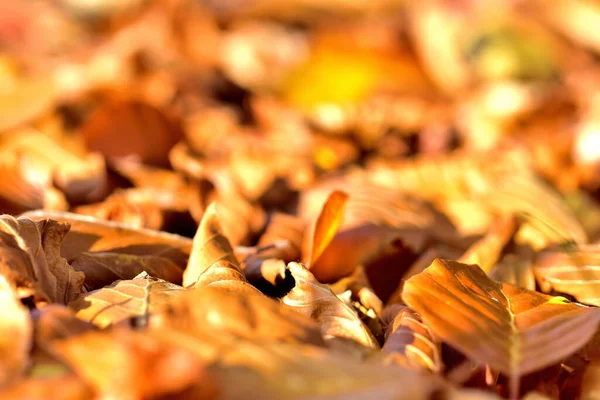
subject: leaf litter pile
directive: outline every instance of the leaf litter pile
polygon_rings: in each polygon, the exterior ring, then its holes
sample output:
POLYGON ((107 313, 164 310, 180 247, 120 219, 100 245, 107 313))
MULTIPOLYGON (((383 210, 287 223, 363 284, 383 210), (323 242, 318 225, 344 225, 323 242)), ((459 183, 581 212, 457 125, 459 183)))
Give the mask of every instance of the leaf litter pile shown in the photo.
POLYGON ((130 0, 95 2, 68 0, 10 0, 0 5, 0 399, 357 399, 600 399, 600 4, 590 0, 426 0, 420 1, 386 0, 130 0))

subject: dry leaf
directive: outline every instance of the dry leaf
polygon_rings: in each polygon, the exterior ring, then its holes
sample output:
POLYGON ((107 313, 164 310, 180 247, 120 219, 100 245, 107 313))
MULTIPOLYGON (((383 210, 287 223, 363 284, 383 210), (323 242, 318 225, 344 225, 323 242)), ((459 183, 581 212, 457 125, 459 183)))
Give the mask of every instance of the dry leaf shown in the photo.
POLYGON ((208 286, 215 286, 230 290, 245 290, 250 291, 257 290, 247 283, 238 261, 229 242, 220 229, 215 203, 207 207, 194 239, 194 243, 187 267, 183 275, 183 286, 188 287, 193 286, 197 288, 208 286))
POLYGON ((549 251, 538 254, 534 260, 533 269, 536 278, 544 292, 556 291, 574 296, 579 302, 600 306, 600 252, 593 246, 585 246, 577 249, 561 251, 549 251))
POLYGON ((369 348, 379 348, 378 344, 369 330, 360 319, 355 311, 341 301, 326 285, 319 283, 311 273, 300 264, 291 262, 288 267, 297 285, 281 300, 284 304, 317 321, 320 326, 324 338, 329 339, 339 337, 352 339, 369 348))
POLYGON ((502 259, 488 274, 490 278, 496 281, 504 283, 508 283, 525 289, 532 290, 536 290, 536 284, 531 259, 523 258, 513 254, 509 254, 502 259))
MULTIPOLYGON (((170 327, 194 335, 203 335, 208 332, 217 336, 228 334, 241 339, 259 342, 278 341, 295 343, 297 342, 323 346, 324 344, 317 326, 307 318, 283 306, 276 301, 250 291, 233 291, 223 290, 223 286, 208 286, 204 288, 187 291, 159 307, 156 314, 151 318, 151 326, 170 327)), ((219 348, 210 349, 209 353, 218 356, 219 348)))
POLYGON ((167 258, 153 255, 144 256, 106 252, 98 252, 94 253, 84 252, 74 259, 71 264, 76 271, 82 271, 85 275, 84 285, 91 290, 96 290, 108 285, 117 280, 126 280, 133 279, 142 272, 146 272, 150 276, 176 284, 181 284, 183 270, 167 258))
POLYGON ((16 275, 25 276, 41 291, 42 296, 56 303, 66 304, 83 292, 83 285, 84 277, 83 273, 75 271, 60 254, 61 245, 65 236, 69 230, 69 225, 48 219, 36 221, 23 217, 17 219, 4 214, 0 219, 0 230, 12 236, 20 248, 27 253, 29 260, 18 264, 9 265, 13 268, 27 268, 26 272, 20 271, 15 271, 16 275))
POLYGON ((92 114, 82 129, 82 134, 88 148, 92 151, 98 151, 108 158, 134 157, 143 163, 159 166, 167 166, 169 150, 184 136, 180 128, 159 110, 149 105, 138 102, 116 102, 103 104, 92 114))
POLYGON ((405 283, 403 297, 406 304, 418 313, 436 337, 449 343, 477 363, 488 364, 491 368, 509 376, 511 380, 511 397, 517 397, 520 376, 549 366, 572 354, 587 343, 597 329, 600 317, 597 309, 568 302, 565 298, 547 296, 536 292, 518 288, 508 284, 499 284, 490 280, 479 267, 438 259, 422 273, 411 278, 405 283))
MULTIPOLYGON (((336 190, 331 193, 323 205, 322 209, 309 232, 305 237, 303 256, 307 267, 318 277, 322 275, 327 276, 326 271, 321 272, 318 266, 317 262, 319 258, 334 237, 344 217, 344 207, 348 199, 348 195, 341 191, 336 190)), ((327 281, 332 279, 323 278, 327 281)))
POLYGON ((123 320, 136 317, 145 317, 159 305, 180 294, 182 287, 150 276, 144 272, 130 280, 118 281, 104 288, 90 292, 70 303, 69 307, 76 311, 76 316, 82 320, 91 322, 102 328, 116 324, 123 320))
POLYGON ((477 264, 484 272, 489 273, 500 258, 503 249, 511 239, 517 229, 517 221, 512 215, 502 219, 492 226, 486 235, 481 239, 470 247, 457 261, 466 264, 477 264))
POLYGON ((11 284, 4 276, 0 275, 0 304, 2 304, 2 318, 0 324, 0 387, 4 387, 13 382, 23 374, 28 365, 29 352, 32 342, 32 334, 33 328, 27 310, 20 302, 11 284))
POLYGON ((418 315, 408 308, 403 306, 394 305, 384 311, 384 318, 387 322, 386 337, 382 352, 386 354, 386 363, 396 363, 405 367, 418 370, 425 369, 438 373, 443 369, 443 364, 441 358, 441 343, 433 337, 430 329, 423 323, 418 315))
POLYGON ((136 229, 124 224, 105 221, 90 217, 69 213, 41 211, 32 211, 22 215, 37 221, 48 218, 71 224, 71 229, 64 239, 60 254, 70 262, 84 252, 111 252, 144 256, 149 255, 159 256, 170 260, 184 269, 193 243, 190 239, 181 236, 148 229, 136 229))

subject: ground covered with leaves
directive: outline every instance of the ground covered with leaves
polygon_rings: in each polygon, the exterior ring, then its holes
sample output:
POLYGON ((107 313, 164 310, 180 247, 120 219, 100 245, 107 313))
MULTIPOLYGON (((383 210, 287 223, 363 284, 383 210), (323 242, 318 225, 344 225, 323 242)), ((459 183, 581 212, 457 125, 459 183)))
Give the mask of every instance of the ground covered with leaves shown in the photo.
POLYGON ((600 4, 586 0, 420 0, 131 0, 92 2, 69 0, 0 0, 0 399, 268 399, 406 399, 598 399, 600 391, 600 4))

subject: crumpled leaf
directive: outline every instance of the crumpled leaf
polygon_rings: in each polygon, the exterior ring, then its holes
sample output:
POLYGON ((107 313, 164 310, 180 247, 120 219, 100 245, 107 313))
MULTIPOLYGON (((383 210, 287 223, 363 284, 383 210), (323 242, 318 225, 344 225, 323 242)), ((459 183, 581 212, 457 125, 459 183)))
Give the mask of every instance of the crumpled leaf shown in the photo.
POLYGON ((64 212, 52 212, 39 210, 28 212, 22 215, 36 221, 48 218, 63 222, 67 222, 72 226, 69 232, 65 237, 61 250, 61 255, 71 262, 83 252, 111 252, 144 256, 153 255, 165 258, 184 268, 191 250, 192 241, 188 238, 173 234, 147 229, 137 229, 125 224, 105 221, 90 217, 64 212))
MULTIPOLYGON (((84 277, 83 273, 75 271, 60 254, 61 245, 65 236, 69 230, 69 225, 49 219, 36 221, 23 217, 17 219, 8 215, 2 215, 0 219, 0 231, 13 236, 14 242, 9 239, 5 238, 5 243, 13 247, 17 244, 19 248, 27 253, 28 261, 23 260, 22 255, 19 264, 8 264, 10 268, 27 269, 23 271, 15 271, 16 274, 30 281, 41 293, 45 297, 52 302, 66 304, 83 292, 83 283, 84 277)), ((15 255, 14 251, 12 254, 6 253, 12 260, 15 255)))
POLYGON ((384 315, 384 319, 388 323, 386 331, 386 339, 381 351, 386 354, 386 362, 399 364, 408 368, 420 370, 424 369, 439 373, 443 367, 441 356, 441 344, 433 335, 428 326, 423 323, 418 315, 413 311, 405 306, 395 305, 385 310, 384 315))
POLYGON ((319 283, 313 275, 301 264, 292 262, 287 265, 296 283, 295 287, 281 300, 284 304, 317 321, 320 326, 324 338, 329 339, 339 337, 351 339, 369 348, 379 348, 378 344, 369 330, 360 319, 354 310, 340 300, 327 285, 319 283))
POLYGON ((0 304, 2 304, 2 317, 0 321, 0 356, 2 361, 0 364, 0 387, 3 387, 11 383, 21 376, 28 365, 29 353, 32 342, 33 327, 26 309, 20 302, 16 295, 14 288, 4 275, 0 275, 0 304))
POLYGON ((546 251, 537 255, 533 264, 533 272, 541 288, 545 292, 554 291, 573 295, 579 302, 600 306, 600 249, 595 246, 585 246, 577 249, 562 251, 546 251))
POLYGON ((74 259, 71 264, 76 271, 82 271, 85 275, 84 285, 91 290, 96 290, 108 285, 117 280, 126 280, 133 279, 142 272, 146 272, 150 276, 179 285, 182 280, 182 269, 167 258, 163 258, 159 256, 151 255, 146 256, 105 252, 98 252, 94 253, 84 252, 74 259))
POLYGON ((54 351, 72 367, 74 371, 100 395, 106 398, 117 398, 127 400, 134 400, 169 394, 176 394, 197 383, 204 391, 194 393, 197 399, 215 399, 219 390, 212 381, 204 368, 204 363, 193 354, 163 339, 158 335, 154 335, 121 329, 116 329, 109 333, 103 332, 92 332, 64 341, 55 341, 52 345, 54 351))
POLYGON ((409 279, 404 286, 403 298, 407 305, 420 315, 436 337, 449 343, 477 363, 488 364, 491 368, 509 376, 511 380, 511 396, 515 397, 518 392, 519 377, 551 365, 570 355, 587 343, 598 327, 600 315, 597 309, 568 302, 565 298, 549 296, 492 281, 478 267, 437 259, 424 272, 409 279))
POLYGON ((182 287, 160 279, 154 278, 143 272, 131 280, 118 281, 105 288, 90 292, 70 303, 69 307, 76 311, 76 316, 82 320, 91 322, 102 328, 116 324, 123 320, 135 317, 146 317, 157 305, 169 301, 172 297, 177 296, 183 291, 182 287))

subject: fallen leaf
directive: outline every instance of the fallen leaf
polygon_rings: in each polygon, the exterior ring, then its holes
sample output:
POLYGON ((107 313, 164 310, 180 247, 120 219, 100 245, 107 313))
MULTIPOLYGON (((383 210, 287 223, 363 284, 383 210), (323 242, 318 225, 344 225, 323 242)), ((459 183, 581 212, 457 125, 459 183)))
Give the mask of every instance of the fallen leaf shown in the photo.
POLYGON ((535 258, 532 268, 536 278, 544 292, 556 291, 574 296, 579 302, 600 306, 600 250, 594 246, 584 246, 571 251, 548 251, 538 254, 535 258))
POLYGON ((183 274, 183 286, 196 288, 212 286, 222 287, 227 290, 242 290, 259 292, 247 283, 238 261, 228 240, 222 233, 217 215, 216 204, 213 203, 207 207, 195 237, 187 268, 183 274))
POLYGON ((85 275, 84 285, 90 290, 96 290, 108 285, 117 280, 126 280, 133 279, 142 272, 146 272, 150 276, 179 285, 182 280, 182 269, 167 258, 163 258, 159 256, 151 255, 146 256, 105 252, 97 252, 93 253, 85 252, 75 258, 70 265, 77 271, 82 271, 85 275))
POLYGON ((159 305, 180 294, 182 287, 160 279, 154 278, 144 272, 130 280, 118 281, 104 288, 90 292, 68 304, 75 311, 78 318, 92 323, 102 328, 116 324, 123 320, 136 317, 145 317, 159 305))
POLYGON ((497 264, 496 264, 488 274, 490 278, 496 281, 504 283, 508 283, 518 287, 530 290, 536 290, 536 282, 532 266, 531 259, 523 258, 513 254, 508 254, 497 264))
POLYGON ((70 224, 71 228, 65 237, 61 249, 61 255, 70 262, 84 252, 111 252, 144 256, 149 255, 159 256, 167 259, 184 268, 191 250, 192 242, 189 238, 148 229, 136 229, 122 223, 109 222, 94 218, 71 213, 42 211, 26 212, 23 216, 37 221, 48 218, 70 224))
POLYGON ((315 320, 319 324, 324 338, 329 339, 337 337, 349 338, 369 348, 379 348, 378 344, 369 330, 360 319, 354 310, 344 303, 333 293, 329 287, 318 282, 314 276, 304 267, 300 264, 292 262, 287 265, 297 285, 283 298, 282 302, 291 308, 315 320))
POLYGON ((17 275, 25 276, 33 282, 46 298, 55 303, 66 304, 83 292, 83 285, 84 277, 83 273, 75 271, 60 254, 61 245, 65 236, 69 230, 69 225, 48 219, 36 221, 23 217, 16 219, 8 215, 2 215, 0 219, 0 230, 13 236, 19 247, 27 253, 30 260, 11 265, 11 268, 27 268, 27 272, 16 271, 17 275))
MULTIPOLYGON (((314 323, 307 318, 283 306, 278 302, 251 291, 233 291, 223 290, 222 286, 209 286, 204 288, 187 291, 160 306, 151 318, 150 325, 154 327, 170 327, 194 335, 203 335, 207 331, 217 336, 228 334, 241 339, 259 342, 277 341, 295 343, 308 343, 319 346, 324 346, 319 329, 314 323)), ((219 348, 210 350, 211 354, 218 355, 219 348)))
POLYGON ((424 370, 429 370, 437 373, 441 372, 443 365, 441 357, 441 344, 433 335, 430 329, 423 323, 418 315, 408 308, 403 306, 395 305, 388 308, 384 311, 384 318, 387 322, 386 337, 382 350, 385 355, 385 359, 387 363, 396 363, 411 369, 424 370))
POLYGON ((25 371, 28 365, 29 352, 32 344, 32 337, 33 331, 32 324, 26 309, 20 302, 10 282, 8 282, 5 276, 0 275, 0 302, 3 308, 2 319, 0 323, 0 353, 2 362, 0 364, 0 387, 4 387, 18 379, 25 371))
POLYGON ((348 195, 341 191, 336 190, 331 193, 323 205, 322 209, 314 223, 305 238, 303 255, 307 268, 313 270, 313 274, 321 275, 317 262, 319 258, 334 237, 344 217, 344 207, 348 199, 348 195))
POLYGON ((517 229, 517 221, 513 216, 509 216, 500 220, 494 225, 493 225, 485 236, 470 247, 457 261, 466 264, 477 264, 484 272, 489 273, 500 258, 503 249, 511 239, 517 229))
POLYGON ((597 329, 600 317, 597 309, 571 303, 561 297, 553 297, 505 284, 500 284, 490 280, 480 268, 438 259, 423 272, 409 279, 404 286, 403 298, 407 305, 417 312, 436 337, 452 345, 477 363, 484 364, 510 377, 511 397, 517 397, 520 376, 536 371, 551 365, 572 354, 587 343, 597 329))
POLYGON ((183 136, 181 129, 176 123, 172 121, 159 110, 147 104, 132 101, 130 102, 107 102, 94 111, 82 128, 82 135, 88 148, 92 151, 98 151, 108 158, 123 158, 128 156, 137 158, 143 163, 159 166, 168 166, 168 155, 170 150, 183 136), (118 147, 114 144, 118 142, 118 147))
POLYGON ((205 390, 196 399, 210 399, 217 398, 218 388, 212 381, 206 371, 203 362, 191 353, 155 335, 121 329, 117 329, 110 332, 92 332, 64 341, 55 341, 52 345, 54 351, 72 367, 74 371, 100 395, 106 398, 117 398, 127 400, 150 398, 158 395, 175 394, 195 384, 201 383, 205 390))

